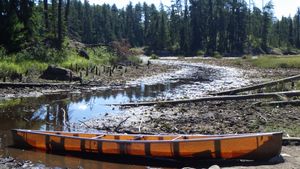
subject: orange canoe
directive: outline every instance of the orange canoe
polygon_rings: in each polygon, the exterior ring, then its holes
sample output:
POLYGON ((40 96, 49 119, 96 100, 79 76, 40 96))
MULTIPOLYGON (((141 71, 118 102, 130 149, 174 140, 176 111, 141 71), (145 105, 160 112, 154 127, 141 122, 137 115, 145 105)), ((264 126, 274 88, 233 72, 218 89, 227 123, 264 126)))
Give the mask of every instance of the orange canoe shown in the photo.
POLYGON ((241 134, 233 135, 149 135, 105 134, 91 134, 81 133, 40 131, 36 130, 12 130, 13 137, 15 146, 25 148, 23 147, 33 148, 55 153, 63 152, 107 154, 112 155, 127 155, 132 156, 155 157, 180 158, 222 159, 247 159, 252 160, 269 159, 280 154, 282 145, 282 133, 241 134))

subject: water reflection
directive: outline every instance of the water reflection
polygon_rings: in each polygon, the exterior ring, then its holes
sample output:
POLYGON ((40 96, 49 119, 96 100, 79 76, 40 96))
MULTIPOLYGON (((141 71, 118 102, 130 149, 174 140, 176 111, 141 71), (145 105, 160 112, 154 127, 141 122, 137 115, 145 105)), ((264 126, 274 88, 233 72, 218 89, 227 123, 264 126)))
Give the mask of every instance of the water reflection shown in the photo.
POLYGON ((148 85, 144 85, 116 90, 110 89, 102 91, 91 91, 83 93, 62 93, 42 96, 37 98, 27 98, 17 99, 18 104, 8 104, 0 107, 0 129, 5 130, 9 130, 13 128, 37 129, 52 130, 58 130, 71 131, 72 129, 70 125, 71 123, 90 118, 102 116, 108 112, 121 113, 118 108, 114 107, 106 106, 106 104, 119 103, 132 102, 146 99, 155 98, 159 93, 170 90, 181 84, 177 83, 175 84, 159 84, 150 86, 148 85))

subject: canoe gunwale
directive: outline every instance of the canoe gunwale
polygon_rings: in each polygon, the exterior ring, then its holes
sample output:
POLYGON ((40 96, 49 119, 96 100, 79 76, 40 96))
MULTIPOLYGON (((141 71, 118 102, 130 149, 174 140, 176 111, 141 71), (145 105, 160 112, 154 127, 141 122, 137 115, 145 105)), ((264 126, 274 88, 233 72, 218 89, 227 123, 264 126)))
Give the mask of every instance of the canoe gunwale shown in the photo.
MULTIPOLYGON (((105 139, 101 139, 103 138, 97 139, 93 138, 73 136, 69 136, 61 134, 54 134, 59 132, 57 131, 48 131, 30 130, 14 129, 11 131, 20 132, 34 134, 61 137, 72 139, 82 140, 82 139, 86 140, 95 141, 107 142, 124 143, 161 143, 192 142, 212 141, 221 140, 236 139, 257 137, 266 136, 282 135, 284 133, 280 132, 262 133, 237 134, 227 135, 149 135, 133 134, 129 134, 125 136, 155 136, 159 137, 170 136, 183 136, 181 137, 188 136, 207 136, 211 138, 198 138, 192 139, 162 140, 125 140, 105 139), (51 132, 49 133, 43 133, 45 132, 51 132)), ((116 134, 96 133, 88 133, 89 134, 94 134, 99 135, 104 134, 108 135, 121 136, 125 134, 116 134)), ((76 134, 88 134, 86 133, 74 132, 69 132, 67 133, 76 134)))

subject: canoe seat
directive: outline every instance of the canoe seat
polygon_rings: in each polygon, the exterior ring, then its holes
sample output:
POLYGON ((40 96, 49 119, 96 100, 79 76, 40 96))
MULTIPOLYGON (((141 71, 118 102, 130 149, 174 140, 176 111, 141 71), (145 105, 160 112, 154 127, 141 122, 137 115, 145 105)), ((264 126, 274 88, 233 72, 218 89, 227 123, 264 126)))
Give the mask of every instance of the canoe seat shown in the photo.
POLYGON ((100 136, 92 137, 92 139, 100 139, 106 135, 98 135, 100 136))

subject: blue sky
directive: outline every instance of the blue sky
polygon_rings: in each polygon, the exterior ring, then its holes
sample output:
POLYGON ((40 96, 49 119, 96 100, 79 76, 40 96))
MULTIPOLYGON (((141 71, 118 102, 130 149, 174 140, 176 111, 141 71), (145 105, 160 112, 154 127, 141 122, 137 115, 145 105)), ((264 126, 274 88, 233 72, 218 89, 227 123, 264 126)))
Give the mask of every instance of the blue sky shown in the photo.
MULTIPOLYGON (((300 7, 300 0, 272 0, 272 1, 274 5, 274 14, 277 18, 281 18, 281 16, 290 16, 288 15, 294 16, 297 10, 297 7, 300 7)), ((105 3, 114 4, 114 3, 120 8, 121 8, 127 5, 130 1, 134 4, 139 3, 137 2, 142 2, 146 1, 148 3, 153 3, 158 6, 161 2, 165 5, 169 6, 171 0, 148 0, 117 0, 119 1, 113 0, 89 0, 91 4, 92 3, 101 4, 105 3)), ((253 0, 258 8, 262 6, 262 0, 253 0)), ((268 0, 264 0, 265 3, 269 1, 268 0)), ((245 0, 248 2, 249 2, 249 0, 245 0)))

